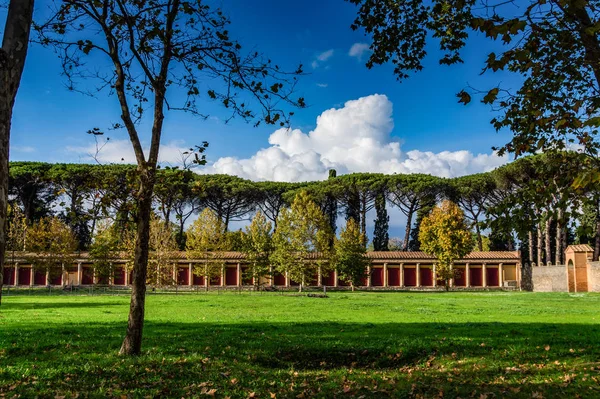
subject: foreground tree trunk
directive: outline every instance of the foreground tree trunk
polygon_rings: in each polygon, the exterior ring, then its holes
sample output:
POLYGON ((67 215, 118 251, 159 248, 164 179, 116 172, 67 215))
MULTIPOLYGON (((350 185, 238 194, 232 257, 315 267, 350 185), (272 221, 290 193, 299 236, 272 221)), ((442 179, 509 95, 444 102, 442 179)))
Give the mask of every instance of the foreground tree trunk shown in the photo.
POLYGON ((125 355, 138 355, 141 351, 143 327, 144 323, 147 270, 149 250, 150 216, 152 208, 152 195, 154 180, 153 176, 154 172, 148 169, 141 172, 140 181, 140 186, 138 194, 138 204, 139 206, 137 222, 137 233, 134 258, 132 289, 127 329, 125 337, 120 350, 120 354, 125 355))
POLYGON ((0 55, 0 74, 1 78, 0 89, 0 305, 2 301, 2 294, 4 267, 6 248, 7 208, 8 199, 9 154, 10 132, 13 106, 20 82, 28 49, 29 36, 31 28, 34 0, 11 0, 9 5, 0 55))

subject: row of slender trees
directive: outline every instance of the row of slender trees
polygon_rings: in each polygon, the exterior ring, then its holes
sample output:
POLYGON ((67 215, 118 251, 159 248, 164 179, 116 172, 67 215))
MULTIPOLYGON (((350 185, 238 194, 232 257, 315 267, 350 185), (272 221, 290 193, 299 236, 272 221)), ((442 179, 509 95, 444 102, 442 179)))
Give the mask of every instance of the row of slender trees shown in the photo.
MULTIPOLYGON (((390 250, 388 205, 396 207, 406 216, 406 226, 403 239, 392 249, 419 250, 418 228, 424 216, 441 200, 449 199, 460 205, 475 236, 477 250, 522 250, 530 263, 560 263, 564 247, 575 239, 592 244, 596 249, 596 259, 600 250, 599 221, 599 192, 575 189, 572 183, 585 162, 575 151, 522 158, 490 172, 449 179, 420 174, 389 175, 365 173, 336 176, 334 170, 326 181, 298 183, 270 182, 254 182, 229 175, 201 175, 186 169, 166 168, 158 170, 153 200, 154 211, 163 219, 177 225, 176 239, 180 249, 185 249, 185 227, 204 207, 212 210, 222 222, 223 231, 228 231, 232 221, 249 220, 258 209, 276 227, 283 208, 291 204, 299 190, 305 190, 326 216, 330 228, 335 232, 339 215, 355 221, 364 235, 371 233, 373 250, 390 250), (375 210, 374 232, 367 232, 367 218, 371 210, 375 210)), ((137 216, 135 197, 136 168, 128 165, 54 164, 30 162, 13 162, 10 168, 10 201, 22 210, 26 221, 30 224, 45 216, 57 215, 73 230, 79 251, 89 249, 100 220, 110 219, 123 229, 128 223, 135 223, 137 216)))
MULTIPOLYGON (((336 269, 340 279, 353 286, 363 284, 369 261, 366 255, 366 237, 354 219, 349 219, 341 230, 339 238, 335 236, 324 213, 306 191, 299 191, 290 206, 282 208, 275 227, 261 211, 257 211, 244 230, 225 232, 223 221, 216 212, 208 208, 203 209, 195 220, 186 229, 186 241, 183 249, 188 259, 195 260, 193 274, 208 280, 222 275, 226 259, 221 255, 227 251, 238 251, 247 254, 242 278, 258 286, 263 278, 273 278, 275 272, 285 275, 298 283, 300 291, 303 285, 314 284, 315 275, 336 269)), ((9 263, 14 264, 20 259, 25 259, 39 272, 45 273, 52 278, 60 276, 65 265, 72 264, 77 255, 75 251, 78 243, 75 234, 63 219, 56 216, 45 216, 29 225, 20 208, 11 206, 12 222, 8 231, 9 263)), ((89 257, 94 266, 94 275, 98 281, 106 283, 115 273, 115 265, 124 263, 124 268, 127 273, 134 268, 135 230, 129 221, 123 227, 113 220, 103 219, 98 224, 89 248, 89 257)), ((149 267, 146 283, 155 286, 171 286, 179 284, 177 272, 180 249, 177 240, 179 227, 174 223, 163 219, 156 211, 151 217, 149 241, 149 267)))

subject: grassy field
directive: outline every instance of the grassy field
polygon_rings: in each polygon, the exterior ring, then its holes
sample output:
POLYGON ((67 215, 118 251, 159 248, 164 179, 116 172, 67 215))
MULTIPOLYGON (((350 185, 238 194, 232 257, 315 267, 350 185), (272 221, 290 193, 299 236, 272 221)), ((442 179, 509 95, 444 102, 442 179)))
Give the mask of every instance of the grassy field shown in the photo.
POLYGON ((486 399, 508 397, 539 398, 568 397, 600 398, 600 295, 589 294, 483 293, 332 293, 328 299, 274 294, 219 294, 156 295, 148 296, 143 356, 133 359, 119 357, 117 353, 124 331, 128 308, 127 296, 8 296, 0 312, 0 397, 39 397, 60 398, 83 397, 216 397, 220 398, 405 397, 456 397, 486 399))

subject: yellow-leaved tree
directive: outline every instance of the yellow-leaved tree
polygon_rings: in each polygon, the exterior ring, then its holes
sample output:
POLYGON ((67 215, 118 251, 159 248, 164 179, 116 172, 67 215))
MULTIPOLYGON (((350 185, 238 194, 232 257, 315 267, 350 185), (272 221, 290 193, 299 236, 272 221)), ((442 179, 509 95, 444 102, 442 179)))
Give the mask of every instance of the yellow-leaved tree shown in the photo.
POLYGON ((277 226, 273 239, 274 251, 271 256, 271 261, 281 274, 286 274, 293 280, 299 283, 299 292, 308 278, 312 278, 320 267, 322 272, 332 267, 330 260, 333 254, 331 244, 333 237, 333 233, 327 219, 319 207, 312 200, 306 191, 301 191, 295 198, 290 208, 284 208, 279 215, 277 226))
POLYGON ((216 213, 209 208, 205 208, 198 217, 192 224, 187 231, 186 252, 188 259, 199 259, 203 262, 194 266, 193 273, 197 276, 204 276, 204 278, 208 278, 220 276, 225 265, 221 252, 227 249, 227 241, 222 220, 218 217, 216 213))
POLYGON ((56 217, 46 217, 33 224, 27 229, 25 241, 25 249, 31 256, 26 255, 27 260, 38 270, 44 270, 53 278, 60 275, 64 267, 70 266, 75 258, 74 252, 77 246, 77 241, 70 227, 61 220, 56 217))
POLYGON ((429 215, 422 220, 419 232, 419 238, 422 250, 436 257, 437 261, 437 278, 443 280, 445 285, 446 290, 449 290, 449 281, 455 277, 454 262, 468 254, 473 247, 473 238, 471 233, 467 226, 462 210, 454 203, 450 201, 445 201, 440 205, 435 207, 429 215))
POLYGON ((245 278, 251 278, 256 288, 258 288, 261 278, 270 274, 270 255, 273 249, 272 233, 272 225, 262 212, 258 211, 253 218, 251 224, 246 227, 243 239, 243 251, 246 255, 248 266, 245 278))

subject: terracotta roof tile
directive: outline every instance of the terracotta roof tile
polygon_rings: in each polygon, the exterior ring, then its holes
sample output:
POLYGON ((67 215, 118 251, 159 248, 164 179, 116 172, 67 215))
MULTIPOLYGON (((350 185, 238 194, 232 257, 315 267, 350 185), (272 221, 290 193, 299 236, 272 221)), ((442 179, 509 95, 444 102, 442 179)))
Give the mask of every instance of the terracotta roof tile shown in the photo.
MULTIPOLYGON (((373 251, 367 253, 367 256, 374 261, 383 261, 388 260, 392 261, 413 260, 419 260, 430 261, 436 258, 424 252, 418 251, 373 251)), ((520 261, 519 252, 501 251, 488 251, 486 252, 473 252, 467 255, 463 260, 493 260, 503 260, 520 261)), ((228 251, 215 254, 218 259, 232 260, 234 261, 246 259, 246 255, 242 252, 228 251)), ((173 252, 173 258, 183 262, 188 259, 185 251, 173 252)), ((25 253, 16 253, 15 258, 23 259, 35 257, 35 254, 25 253)), ((79 253, 73 257, 78 260, 85 260, 89 259, 89 253, 85 252, 79 253)), ((582 249, 575 249, 575 251, 592 251, 591 247, 585 245, 569 246, 569 248, 584 248, 582 249)), ((309 259, 317 259, 320 254, 310 254, 309 259)), ((193 261, 201 261, 201 259, 194 259, 193 261)))
POLYGON ((586 244, 581 244, 577 245, 569 245, 567 248, 567 250, 571 250, 574 252, 593 252, 593 248, 590 245, 586 244))

